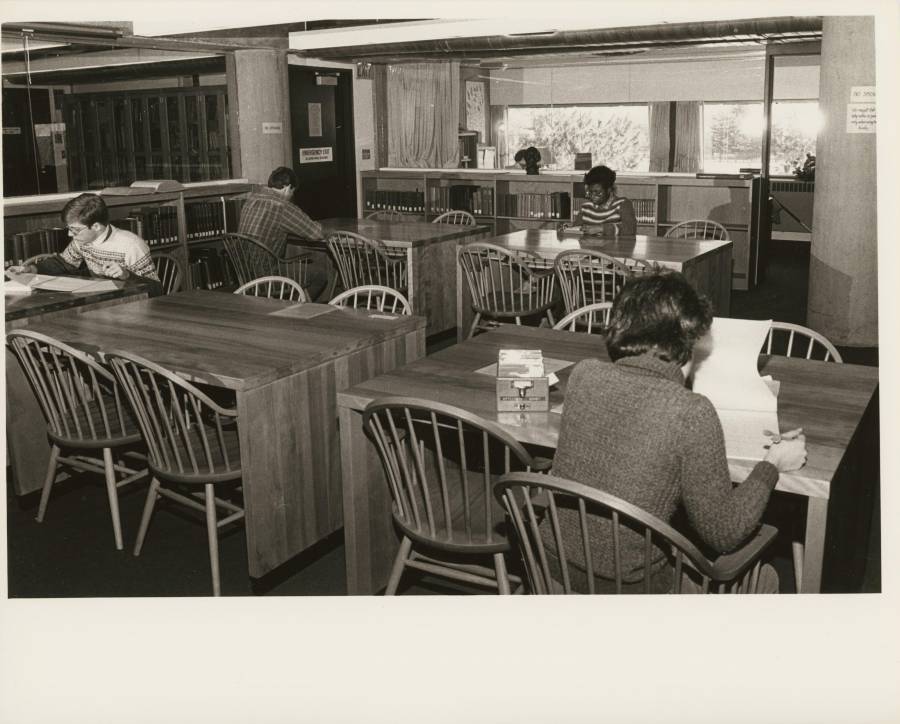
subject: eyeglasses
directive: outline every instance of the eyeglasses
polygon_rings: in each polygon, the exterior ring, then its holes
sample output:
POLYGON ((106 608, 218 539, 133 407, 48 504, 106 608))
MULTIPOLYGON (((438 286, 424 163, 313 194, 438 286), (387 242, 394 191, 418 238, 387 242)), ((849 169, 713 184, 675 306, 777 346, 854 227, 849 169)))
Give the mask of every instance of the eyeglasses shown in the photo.
POLYGON ((71 226, 67 226, 67 231, 72 235, 76 236, 85 231, 88 227, 84 226, 77 228, 71 226))

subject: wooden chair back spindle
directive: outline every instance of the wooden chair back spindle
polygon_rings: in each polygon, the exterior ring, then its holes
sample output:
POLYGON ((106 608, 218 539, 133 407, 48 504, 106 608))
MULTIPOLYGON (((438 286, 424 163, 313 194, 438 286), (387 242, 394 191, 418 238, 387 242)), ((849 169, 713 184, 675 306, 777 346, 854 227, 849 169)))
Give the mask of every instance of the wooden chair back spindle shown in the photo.
POLYGON ((631 269, 617 259, 602 252, 590 250, 572 250, 563 252, 556 257, 554 269, 559 282, 566 312, 570 313, 585 305, 606 302, 612 302, 624 284, 632 275, 631 269))
POLYGON ((48 435, 53 442, 64 446, 102 448, 140 439, 114 377, 98 363, 84 353, 48 336, 28 330, 10 332, 7 339, 33 389, 48 426, 48 435))
POLYGON ((306 274, 309 264, 309 255, 303 254, 287 257, 278 257, 264 245, 254 239, 235 233, 223 234, 223 243, 240 285, 244 285, 258 278, 270 276, 280 276, 289 278, 304 287, 306 286, 306 274))
POLYGON ((346 290, 330 300, 329 304, 336 306, 344 306, 402 315, 412 315, 412 309, 406 297, 396 290, 389 287, 374 285, 366 285, 346 290))
POLYGON ((392 222, 403 222, 406 217, 403 212, 391 209, 383 209, 370 212, 364 216, 366 219, 392 222))
POLYGON ((708 219, 695 219, 678 223, 671 227, 665 234, 665 238, 676 239, 696 239, 719 240, 726 240, 730 239, 727 229, 721 223, 708 219))
POLYGON ((392 250, 381 242, 352 232, 338 231, 328 236, 327 245, 336 263, 343 287, 348 290, 355 287, 371 285, 384 286, 403 292, 407 289, 407 266, 405 252, 392 250))
POLYGON ((773 321, 762 350, 763 353, 791 357, 801 356, 808 360, 819 360, 839 363, 843 362, 841 355, 834 345, 824 336, 812 329, 791 323, 773 321))
POLYGON ((504 506, 515 534, 515 543, 521 555, 532 591, 538 594, 566 593, 622 593, 627 584, 622 554, 625 535, 642 541, 643 560, 637 586, 629 585, 630 591, 650 593, 653 575, 659 564, 654 552, 663 549, 674 572, 671 592, 682 593, 682 573, 690 571, 702 592, 752 593, 757 591, 762 554, 774 540, 777 530, 766 525, 738 551, 710 561, 685 537, 666 523, 630 503, 591 487, 553 476, 528 473, 511 473, 494 484, 494 493, 504 506), (600 561, 594 553, 598 541, 607 541, 612 561, 600 561), (610 567, 610 578, 601 577, 597 571, 602 564, 610 567))
POLYGON ((545 313, 552 326, 553 322, 551 309, 555 302, 555 277, 552 269, 548 268, 545 260, 527 252, 512 252, 502 247, 492 244, 477 242, 460 247, 458 262, 463 269, 476 315, 469 336, 478 328, 482 316, 499 321, 514 321, 520 325, 523 318, 545 313))
POLYGON ((475 218, 470 212, 463 210, 452 210, 443 213, 434 219, 431 223, 438 223, 460 225, 477 226, 475 218))
POLYGON ((183 285, 184 275, 181 268, 181 264, 175 256, 166 252, 153 252, 151 256, 162 288, 163 294, 170 294, 182 291, 183 285))
POLYGON ((306 293, 299 283, 290 278, 279 276, 268 276, 255 279, 240 286, 235 290, 233 294, 262 297, 287 301, 292 301, 300 303, 306 303, 310 301, 306 293))
POLYGON ((237 411, 221 407, 196 387, 161 366, 133 354, 115 351, 106 356, 134 411, 149 452, 149 467, 154 474, 176 482, 191 483, 209 483, 237 479, 241 476, 240 456, 234 429, 237 411))
POLYGON ((567 315, 554 325, 554 329, 591 334, 603 334, 606 326, 609 322, 612 302, 601 302, 580 307, 567 315))

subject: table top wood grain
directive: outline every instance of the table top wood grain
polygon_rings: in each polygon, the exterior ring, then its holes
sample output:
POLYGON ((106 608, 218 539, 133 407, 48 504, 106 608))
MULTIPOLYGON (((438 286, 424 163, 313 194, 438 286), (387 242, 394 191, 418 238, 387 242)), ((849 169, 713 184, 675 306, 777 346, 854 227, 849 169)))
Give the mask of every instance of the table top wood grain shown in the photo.
POLYGON ((732 245, 731 240, 699 240, 677 239, 645 235, 610 237, 587 235, 568 230, 560 234, 554 229, 524 229, 484 239, 481 241, 513 249, 523 250, 548 258, 555 258, 560 252, 580 249, 600 251, 617 258, 626 257, 656 262, 666 265, 678 265, 698 259, 732 245))
MULTIPOLYGON (((559 413, 497 413, 495 407, 495 378, 474 371, 497 361, 497 352, 502 348, 541 349, 545 356, 575 362, 591 357, 609 362, 602 338, 598 336, 536 328, 506 325, 339 393, 339 406, 361 410, 375 398, 391 395, 420 397, 457 406, 499 423, 521 442, 556 448, 561 417, 559 413)), ((777 404, 781 429, 803 427, 807 438, 808 464, 801 470, 780 475, 778 489, 814 497, 828 498, 830 482, 878 385, 878 368, 760 355, 760 374, 770 374, 782 383, 777 404)), ((565 388, 572 365, 557 373, 561 383, 550 394, 551 407, 563 402, 565 388)), ((742 480, 753 466, 745 461, 729 461, 734 480, 742 480)))
POLYGON ((296 305, 290 302, 210 291, 195 290, 84 313, 76 316, 39 322, 29 327, 94 354, 117 349, 135 353, 170 369, 189 380, 237 390, 253 388, 371 346, 380 342, 424 327, 424 317, 385 315, 376 312, 314 304, 296 305))
POLYGON ((326 232, 342 230, 359 234, 397 247, 415 247, 437 242, 464 238, 489 232, 490 226, 471 226, 448 224, 438 224, 422 222, 395 222, 370 219, 346 218, 330 218, 320 221, 326 232))

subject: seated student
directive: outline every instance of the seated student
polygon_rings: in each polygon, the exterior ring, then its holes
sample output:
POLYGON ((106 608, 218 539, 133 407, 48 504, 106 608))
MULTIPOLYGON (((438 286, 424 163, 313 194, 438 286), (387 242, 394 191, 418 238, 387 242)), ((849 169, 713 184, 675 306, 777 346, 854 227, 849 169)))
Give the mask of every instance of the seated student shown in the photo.
MULTIPOLYGON (((239 234, 252 238, 264 244, 277 256, 284 257, 289 233, 308 240, 320 240, 324 239, 322 226, 291 201, 297 187, 297 179, 293 169, 278 166, 269 176, 267 187, 259 189, 249 194, 242 207, 238 230, 239 234)), ((312 299, 317 298, 325 286, 327 281, 325 273, 313 268, 309 270, 308 291, 312 299)))
POLYGON ((614 223, 619 225, 619 234, 626 236, 636 235, 636 218, 632 203, 629 199, 617 196, 615 186, 616 172, 605 166, 601 165, 593 168, 585 174, 584 180, 588 200, 580 208, 576 215, 579 219, 585 233, 604 233, 604 224, 614 223))
POLYGON ((62 253, 15 270, 30 273, 65 274, 77 273, 83 264, 91 274, 114 279, 126 279, 132 276, 159 282, 147 244, 138 236, 126 230, 119 229, 109 223, 109 211, 103 199, 96 194, 84 193, 70 200, 60 213, 72 239, 62 253))
MULTIPOLYGON (((780 472, 802 468, 806 458, 805 439, 801 430, 785 433, 740 485, 733 487, 726 456, 723 432, 717 413, 707 398, 686 388, 695 342, 709 329, 712 317, 709 305, 679 273, 664 272, 630 279, 614 301, 605 341, 612 365, 590 358, 575 365, 567 386, 557 450, 553 465, 554 474, 600 489, 633 504, 669 523, 681 505, 693 530, 705 544, 721 554, 736 549, 757 529, 780 472)), ((623 579, 635 589, 643 587, 643 537, 628 530, 621 538, 623 579)), ((596 573, 611 582, 609 592, 615 591, 612 537, 593 540, 593 559, 596 573)), ((673 586, 673 570, 664 551, 654 550, 653 592, 664 592, 673 586)), ((768 564, 761 575, 766 591, 777 592, 777 574, 768 564)), ((579 526, 577 511, 559 511, 565 525, 579 526)), ((583 550, 568 551, 585 571, 583 550)))

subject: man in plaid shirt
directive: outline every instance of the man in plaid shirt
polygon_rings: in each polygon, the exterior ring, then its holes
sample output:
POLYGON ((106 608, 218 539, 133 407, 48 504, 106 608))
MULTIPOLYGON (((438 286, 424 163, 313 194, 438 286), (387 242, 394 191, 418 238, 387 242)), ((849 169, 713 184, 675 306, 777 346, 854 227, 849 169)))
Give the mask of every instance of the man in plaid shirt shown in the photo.
MULTIPOLYGON (((324 238, 322 227, 291 201, 297 186, 296 176, 292 168, 278 167, 270 174, 267 187, 258 189, 248 196, 242 207, 238 233, 252 238, 264 244, 278 257, 285 256, 287 234, 291 234, 307 240, 320 240, 324 238)), ((316 299, 324 288, 327 280, 325 275, 314 263, 309 270, 308 291, 311 299, 316 299)))

